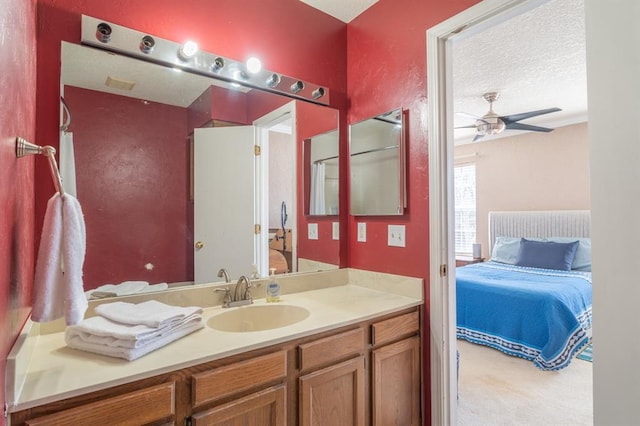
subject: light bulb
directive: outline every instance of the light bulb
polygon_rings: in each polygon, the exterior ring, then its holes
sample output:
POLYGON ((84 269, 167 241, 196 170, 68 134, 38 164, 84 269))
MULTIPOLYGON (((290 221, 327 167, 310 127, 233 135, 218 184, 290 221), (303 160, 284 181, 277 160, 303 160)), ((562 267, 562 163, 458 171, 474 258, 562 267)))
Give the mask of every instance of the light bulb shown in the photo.
POLYGON ((260 60, 258 58, 254 57, 250 57, 246 62, 246 67, 248 72, 255 74, 259 72, 262 68, 262 64, 260 60))
POLYGON ((185 60, 185 61, 193 57, 198 51, 198 44, 192 41, 186 41, 182 46, 179 51, 179 55, 181 59, 185 60))

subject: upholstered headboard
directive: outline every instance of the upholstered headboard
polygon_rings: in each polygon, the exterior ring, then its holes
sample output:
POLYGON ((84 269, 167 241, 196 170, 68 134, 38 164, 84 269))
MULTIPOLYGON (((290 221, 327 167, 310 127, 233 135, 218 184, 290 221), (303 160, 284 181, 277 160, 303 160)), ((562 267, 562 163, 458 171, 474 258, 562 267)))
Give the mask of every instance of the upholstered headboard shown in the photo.
POLYGON ((535 237, 539 238, 560 237, 590 237, 590 210, 569 210, 567 211, 497 211, 489 212, 489 234, 490 254, 496 237, 500 236, 515 237, 535 237))

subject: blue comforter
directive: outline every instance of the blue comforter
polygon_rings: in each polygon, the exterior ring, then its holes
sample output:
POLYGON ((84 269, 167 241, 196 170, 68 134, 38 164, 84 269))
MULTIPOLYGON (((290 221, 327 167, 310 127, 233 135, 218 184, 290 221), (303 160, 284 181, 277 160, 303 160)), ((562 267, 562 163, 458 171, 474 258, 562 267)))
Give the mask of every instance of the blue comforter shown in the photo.
POLYGON ((483 344, 532 361, 542 370, 556 370, 566 367, 580 348, 588 342, 591 332, 591 310, 592 298, 590 273, 571 271, 560 271, 521 267, 493 262, 486 262, 456 268, 457 337, 476 343, 483 344))

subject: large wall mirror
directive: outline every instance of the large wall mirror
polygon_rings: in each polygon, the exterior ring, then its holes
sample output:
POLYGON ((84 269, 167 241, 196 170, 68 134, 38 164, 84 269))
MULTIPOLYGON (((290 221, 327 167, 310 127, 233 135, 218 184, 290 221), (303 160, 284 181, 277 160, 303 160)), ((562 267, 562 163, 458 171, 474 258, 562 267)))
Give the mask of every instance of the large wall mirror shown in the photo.
MULTIPOLYGON (((313 253, 298 250, 298 212, 302 212, 303 140, 338 127, 338 110, 256 89, 231 85, 221 81, 85 46, 62 42, 61 93, 71 113, 71 126, 61 134, 61 166, 67 176, 75 174, 77 196, 82 206, 87 226, 87 250, 84 267, 85 291, 102 285, 136 281, 174 285, 222 281, 216 274, 219 268, 227 268, 234 280, 241 274, 252 275, 254 263, 260 276, 267 276, 270 267, 276 267, 279 274, 297 272, 297 257, 313 260, 313 253), (263 156, 268 159, 265 187, 268 194, 260 207, 264 214, 259 237, 256 233, 254 208, 235 195, 252 192, 243 186, 254 178, 256 162, 254 143, 261 146, 263 156), (231 260, 218 260, 220 251, 234 258, 247 257, 245 264, 235 269, 230 264, 231 260), (263 138, 245 145, 243 155, 238 150, 242 131, 252 137, 263 138), (250 226, 238 232, 229 222, 250 216, 250 226), (217 231, 208 240, 201 237, 199 222, 217 231), (209 272, 200 275, 198 263, 208 265, 209 272), (209 199, 206 205, 198 194, 205 192, 209 199), (211 146, 215 146, 214 154, 204 154, 211 146), (215 244, 219 252, 207 252, 215 244), (256 259, 254 249, 264 254, 256 259), (238 248, 241 241, 249 248, 238 248)), ((66 177, 65 187, 72 187, 71 178, 66 177)))
POLYGON ((402 215, 406 206, 406 197, 404 145, 405 141, 404 117, 402 109, 397 109, 392 111, 372 117, 351 125, 349 138, 350 142, 350 214, 362 216, 385 215, 402 215))

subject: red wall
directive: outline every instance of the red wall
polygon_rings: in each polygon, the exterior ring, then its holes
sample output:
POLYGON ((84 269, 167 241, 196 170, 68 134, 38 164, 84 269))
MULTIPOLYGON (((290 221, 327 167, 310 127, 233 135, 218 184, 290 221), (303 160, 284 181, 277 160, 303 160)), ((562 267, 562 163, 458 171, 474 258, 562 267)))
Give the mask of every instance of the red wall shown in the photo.
POLYGON ((349 122, 353 123, 399 107, 408 110, 407 155, 407 172, 408 208, 403 216, 349 218, 350 234, 355 235, 358 221, 367 222, 367 243, 358 243, 355 238, 349 240, 350 267, 428 278, 429 263, 428 249, 429 243, 428 220, 428 160, 426 70, 426 30, 478 2, 478 0, 380 0, 348 25, 348 96, 350 100, 349 122), (389 224, 406 224, 406 248, 387 247, 387 225, 389 224))
MULTIPOLYGON (((30 311, 35 254, 33 245, 34 231, 33 209, 34 205, 34 163, 43 168, 48 167, 45 159, 30 157, 15 159, 15 137, 20 136, 31 141, 35 140, 36 80, 36 17, 34 0, 0 0, 0 178, 0 204, 2 211, 0 218, 0 400, 4 407, 5 391, 6 358, 30 311)), ((0 416, 0 424, 5 425, 4 417, 0 416)))
POLYGON ((420 277, 425 280, 425 310, 424 387, 426 391, 426 411, 423 419, 427 424, 430 417, 429 396, 430 379, 428 338, 429 276, 428 146, 427 127, 426 56, 426 30, 478 2, 478 0, 380 0, 348 25, 348 71, 349 122, 353 123, 399 107, 408 110, 407 171, 408 208, 403 216, 349 218, 349 235, 356 235, 357 221, 367 222, 367 242, 361 243, 354 238, 349 239, 350 267, 420 277), (387 247, 387 224, 406 224, 406 248, 387 247))
POLYGON ((77 180, 77 196, 82 205, 87 231, 87 250, 84 266, 84 286, 86 290, 108 283, 118 283, 128 280, 143 280, 151 283, 193 281, 193 221, 189 197, 188 171, 190 146, 188 142, 187 109, 74 87, 65 87, 65 99, 72 113, 72 123, 70 129, 73 133, 75 151, 77 180), (150 271, 144 267, 149 262, 155 266, 150 271))

